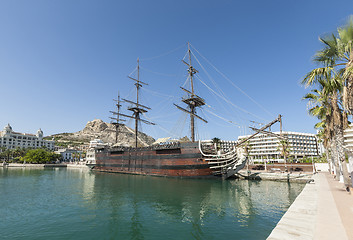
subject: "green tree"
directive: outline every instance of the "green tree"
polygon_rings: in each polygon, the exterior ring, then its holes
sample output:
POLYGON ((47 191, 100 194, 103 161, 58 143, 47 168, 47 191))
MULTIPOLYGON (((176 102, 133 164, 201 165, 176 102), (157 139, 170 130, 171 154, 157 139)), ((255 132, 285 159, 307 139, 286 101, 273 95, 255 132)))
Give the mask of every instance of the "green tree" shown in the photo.
POLYGON ((20 160, 21 157, 25 156, 26 153, 28 149, 24 148, 17 147, 17 148, 13 150, 13 153, 14 161, 16 161, 20 160))
POLYGON ((243 148, 245 152, 245 154, 247 158, 247 164, 246 162, 247 167, 247 171, 249 171, 249 166, 250 156, 250 152, 252 148, 251 144, 250 146, 250 141, 246 141, 243 145, 243 148))
POLYGON ((38 164, 49 163, 54 162, 59 159, 60 155, 50 151, 48 151, 44 149, 38 148, 40 149, 32 149, 27 152, 25 156, 21 158, 22 163, 24 161, 26 161, 28 163, 33 163, 38 164))
POLYGON ((353 16, 350 17, 346 25, 337 29, 337 34, 329 34, 319 38, 319 39, 323 44, 323 49, 319 50, 316 54, 314 58, 314 62, 319 63, 323 67, 314 69, 311 73, 308 74, 308 78, 305 84, 307 85, 311 85, 317 81, 317 76, 325 72, 329 72, 333 70, 342 77, 343 81, 343 104, 348 111, 352 114, 353 110, 353 16))
POLYGON ((1 148, 1 152, 0 154, 2 159, 3 159, 8 162, 10 161, 11 158, 12 160, 13 154, 14 151, 5 147, 3 147, 1 148))
POLYGON ((310 96, 318 102, 318 108, 312 110, 312 113, 317 113, 317 117, 325 123, 320 124, 325 126, 324 132, 327 137, 326 142, 329 142, 333 157, 333 161, 335 165, 338 178, 340 173, 339 166, 339 162, 341 162, 342 170, 346 186, 350 185, 347 167, 345 161, 345 157, 343 143, 344 140, 343 133, 344 128, 348 125, 347 115, 343 108, 342 98, 344 98, 345 78, 345 73, 340 69, 336 69, 343 64, 339 61, 337 64, 339 47, 340 47, 338 39, 333 34, 329 37, 319 39, 325 44, 324 48, 316 53, 314 61, 324 67, 314 69, 305 76, 302 82, 303 85, 308 86, 314 86, 319 88, 316 93, 316 96, 310 96), (320 112, 320 106, 327 109, 320 112))
MULTIPOLYGON (((336 153, 334 145, 333 147, 334 142, 330 140, 333 139, 334 135, 333 128, 332 105, 331 107, 332 101, 330 101, 330 97, 332 90, 331 82, 323 79, 319 79, 316 85, 319 89, 314 89, 303 97, 304 100, 308 100, 308 111, 311 116, 317 117, 320 121, 314 127, 319 130, 318 136, 322 141, 325 148, 328 152, 336 153)), ((333 157, 330 158, 327 153, 327 161, 330 167, 330 173, 331 171, 331 166, 335 167, 335 161, 333 157)), ((334 153, 333 156, 337 156, 334 153)), ((337 159, 336 161, 337 165, 338 163, 337 159)))
POLYGON ((289 156, 290 152, 289 142, 286 140, 280 140, 279 143, 277 150, 281 153, 280 154, 284 159, 284 160, 285 171, 289 171, 287 169, 286 161, 287 163, 287 157, 289 156))

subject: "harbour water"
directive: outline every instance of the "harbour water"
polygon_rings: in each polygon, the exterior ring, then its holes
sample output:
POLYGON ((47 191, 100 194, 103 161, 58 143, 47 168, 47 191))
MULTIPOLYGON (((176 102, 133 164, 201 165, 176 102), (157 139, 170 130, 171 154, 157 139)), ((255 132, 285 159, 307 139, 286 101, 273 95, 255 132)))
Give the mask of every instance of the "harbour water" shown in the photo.
POLYGON ((181 179, 145 176, 114 174, 93 172, 83 169, 68 169, 58 168, 44 169, 18 168, 0 168, 0 239, 7 239, 248 239, 265 239, 304 187, 304 184, 282 182, 264 181, 230 180, 225 181, 214 179, 181 179))

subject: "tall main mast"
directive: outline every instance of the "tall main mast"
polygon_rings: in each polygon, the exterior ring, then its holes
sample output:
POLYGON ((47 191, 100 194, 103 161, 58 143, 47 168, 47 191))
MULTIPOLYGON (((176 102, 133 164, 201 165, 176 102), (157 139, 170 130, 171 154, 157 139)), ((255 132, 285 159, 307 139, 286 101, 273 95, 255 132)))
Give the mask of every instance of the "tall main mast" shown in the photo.
POLYGON ((184 91, 188 93, 188 98, 183 98, 182 101, 187 105, 190 110, 185 109, 175 104, 174 105, 179 109, 189 114, 190 116, 191 141, 195 143, 195 117, 207 123, 207 121, 196 114, 196 108, 205 105, 205 100, 195 94, 193 80, 194 74, 198 73, 198 71, 197 70, 193 68, 191 60, 191 55, 190 45, 188 41, 188 53, 189 63, 188 63, 183 60, 181 61, 188 66, 188 72, 189 74, 191 91, 188 90, 182 87, 180 88, 184 91))
POLYGON ((142 86, 143 85, 148 85, 148 84, 141 81, 140 80, 139 68, 140 70, 139 63, 139 59, 137 59, 137 79, 136 79, 129 76, 127 77, 134 81, 135 81, 136 91, 136 102, 131 101, 126 99, 121 99, 125 102, 132 104, 133 106, 128 108, 128 110, 133 112, 131 116, 124 114, 120 113, 119 110, 121 108, 118 108, 118 112, 114 112, 112 111, 110 112, 118 116, 117 118, 111 118, 114 119, 119 119, 119 116, 129 117, 127 118, 135 119, 135 146, 137 149, 138 145, 138 128, 139 122, 141 122, 152 125, 156 125, 153 123, 140 118, 140 114, 148 112, 151 108, 150 108, 139 103, 139 90, 142 86))
POLYGON ((148 85, 148 84, 141 81, 140 80, 140 76, 139 69, 140 71, 139 63, 139 59, 137 59, 137 79, 136 79, 129 76, 127 77, 134 81, 135 81, 136 91, 136 102, 130 101, 131 100, 122 99, 126 102, 130 103, 134 105, 133 107, 129 107, 128 110, 133 112, 132 116, 128 116, 131 118, 135 119, 135 146, 137 149, 138 145, 138 126, 140 121, 146 123, 146 124, 155 125, 154 123, 144 120, 140 118, 140 114, 148 112, 151 108, 150 108, 139 103, 139 89, 144 85, 148 85))

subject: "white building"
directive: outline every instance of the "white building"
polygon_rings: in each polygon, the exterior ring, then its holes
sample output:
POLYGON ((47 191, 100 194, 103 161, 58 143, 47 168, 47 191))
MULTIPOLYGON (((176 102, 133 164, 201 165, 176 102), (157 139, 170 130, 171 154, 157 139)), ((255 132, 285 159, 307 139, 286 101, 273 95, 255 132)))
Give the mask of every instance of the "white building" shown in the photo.
POLYGON ((82 151, 80 151, 73 149, 59 149, 54 153, 60 154, 62 158, 62 161, 67 162, 80 161, 81 159, 81 157, 82 151))
POLYGON ((344 130, 344 144, 346 148, 352 151, 353 151, 353 125, 350 125, 349 127, 344 130))
POLYGON ((101 139, 95 139, 90 141, 89 149, 87 150, 86 157, 86 164, 91 166, 95 165, 96 161, 95 157, 96 157, 95 153, 95 149, 98 148, 108 146, 108 144, 103 142, 101 139))
POLYGON ((11 127, 9 123, 8 125, 4 127, 4 130, 0 132, 0 147, 6 147, 7 149, 26 148, 40 148, 44 147, 50 150, 54 150, 54 141, 52 140, 44 140, 43 137, 43 132, 40 128, 37 132, 36 135, 32 134, 14 132, 11 127))
POLYGON ((214 143, 213 140, 203 140, 202 143, 204 146, 207 145, 208 145, 208 148, 213 149, 217 148, 223 152, 227 152, 231 150, 235 147, 238 142, 239 141, 233 141, 219 140, 217 144, 214 143))
POLYGON ((103 147, 108 145, 109 144, 105 143, 100 139, 93 139, 95 140, 91 140, 90 143, 89 148, 103 147))
MULTIPOLYGON (((282 132, 282 135, 288 139, 290 152, 290 156, 297 158, 300 158, 310 156, 317 156, 320 154, 318 144, 317 138, 315 134, 304 133, 294 132, 282 132)), ((280 140, 276 137, 265 134, 259 134, 249 140, 250 149, 249 153, 251 158, 255 160, 263 160, 268 159, 277 161, 282 158, 280 155, 279 144, 280 140)), ((237 140, 241 140, 251 135, 245 136, 239 136, 237 140)), ((279 135, 281 132, 274 132, 279 135)))

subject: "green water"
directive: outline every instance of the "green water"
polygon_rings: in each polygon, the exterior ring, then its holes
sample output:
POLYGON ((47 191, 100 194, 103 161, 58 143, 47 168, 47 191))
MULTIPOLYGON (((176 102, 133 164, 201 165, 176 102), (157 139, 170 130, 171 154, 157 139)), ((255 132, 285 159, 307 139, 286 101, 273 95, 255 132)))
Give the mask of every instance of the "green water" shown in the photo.
POLYGON ((234 180, 227 181, 204 179, 180 179, 90 172, 82 169, 8 169, 0 168, 0 239, 185 239, 266 239, 281 217, 303 188, 304 184, 290 184, 281 182, 234 180))

